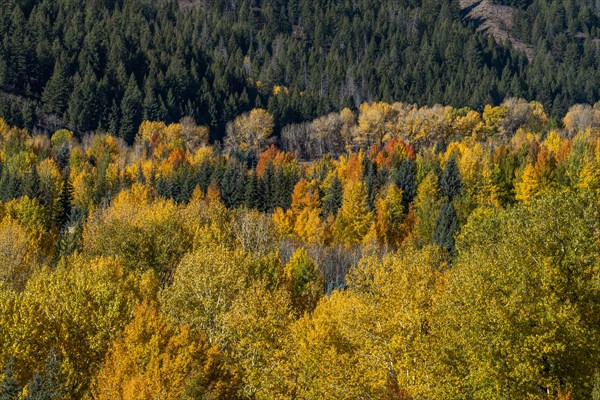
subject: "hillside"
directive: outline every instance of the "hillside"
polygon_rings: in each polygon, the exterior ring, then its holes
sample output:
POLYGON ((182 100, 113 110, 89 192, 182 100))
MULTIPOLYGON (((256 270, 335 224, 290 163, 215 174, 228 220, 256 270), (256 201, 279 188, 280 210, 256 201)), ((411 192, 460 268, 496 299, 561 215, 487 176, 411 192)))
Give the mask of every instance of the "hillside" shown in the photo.
POLYGON ((206 1, 142 0, 97 1, 46 0, 0 0, 0 115, 12 124, 50 132, 64 126, 80 134, 97 130, 111 131, 131 143, 141 118, 173 122, 190 115, 197 123, 210 126, 213 140, 223 137, 226 122, 255 107, 264 107, 277 117, 276 133, 288 124, 304 121, 347 107, 355 110, 363 101, 402 101, 423 106, 439 103, 482 110, 484 103, 498 104, 508 96, 541 101, 554 118, 563 115, 571 104, 595 102, 600 99, 598 72, 598 15, 592 0, 538 2, 507 2, 506 6, 492 5, 489 0, 473 3, 450 1, 341 1, 325 0, 206 1))
POLYGON ((460 0, 460 5, 464 21, 475 23, 475 28, 477 32, 482 32, 490 35, 499 43, 508 43, 514 48, 526 54, 529 61, 532 61, 533 55, 533 46, 522 41, 510 34, 513 29, 515 9, 510 6, 495 3, 491 0, 460 0))

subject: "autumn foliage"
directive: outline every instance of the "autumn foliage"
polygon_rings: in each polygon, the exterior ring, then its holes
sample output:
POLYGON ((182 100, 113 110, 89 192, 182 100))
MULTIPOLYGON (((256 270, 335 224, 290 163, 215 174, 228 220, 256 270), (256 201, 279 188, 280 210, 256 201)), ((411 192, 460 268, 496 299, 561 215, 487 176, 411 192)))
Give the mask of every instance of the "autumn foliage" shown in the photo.
POLYGON ((49 139, 0 123, 0 368, 0 398, 4 398, 103 399, 316 399, 591 398, 600 391, 600 263, 600 135, 592 108, 576 106, 565 117, 565 130, 550 123, 540 104, 511 99, 499 106, 477 110, 378 103, 361 105, 356 115, 348 109, 319 118, 309 126, 283 129, 277 137, 273 117, 263 110, 253 110, 230 123, 225 147, 208 143, 208 130, 184 120, 177 124, 143 121, 133 147, 107 133, 81 137, 61 129, 49 139), (307 135, 302 145, 290 147, 303 131, 307 135))

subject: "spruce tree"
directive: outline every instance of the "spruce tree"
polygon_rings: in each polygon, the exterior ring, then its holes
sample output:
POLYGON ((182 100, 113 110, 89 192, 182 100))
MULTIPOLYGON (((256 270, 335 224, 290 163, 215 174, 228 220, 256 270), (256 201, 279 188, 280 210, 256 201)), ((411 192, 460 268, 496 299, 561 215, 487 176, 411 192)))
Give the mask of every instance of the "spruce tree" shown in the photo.
POLYGON ((329 186, 326 190, 325 195, 323 199, 323 210, 326 216, 327 215, 331 214, 335 216, 340 208, 342 203, 343 193, 343 188, 341 180, 335 175, 332 180, 329 186))
POLYGON ((405 213, 408 209, 408 205, 414 200, 417 190, 416 173, 414 163, 411 159, 405 159, 400 164, 396 173, 395 178, 396 186, 402 190, 402 201, 405 213))
POLYGON ((461 196, 463 189, 463 185, 462 180, 458 166, 455 157, 451 157, 447 162, 444 171, 440 180, 440 187, 442 195, 448 198, 449 201, 451 201, 457 196, 461 196))
POLYGON ((95 75, 89 65, 82 76, 78 75, 75 78, 74 88, 70 98, 68 110, 71 123, 76 130, 83 132, 87 132, 97 128, 99 118, 97 96, 97 89, 98 83, 95 75))
POLYGON ((134 75, 131 73, 121 104, 120 136, 129 144, 133 143, 138 128, 141 122, 142 112, 142 100, 141 93, 139 89, 134 75))
POLYGON ((3 376, 0 380, 0 400, 17 400, 20 389, 18 382, 13 378, 14 361, 11 359, 7 364, 4 370, 3 376))
POLYGON ((433 242, 439 246, 445 248, 451 256, 455 254, 455 236, 459 229, 459 223, 457 214, 454 206, 452 202, 446 202, 441 207, 436 220, 433 238, 433 242))
POLYGON ((24 191, 27 196, 31 198, 37 198, 40 194, 40 179, 36 164, 33 164, 32 169, 30 173, 26 175, 23 186, 24 186, 24 191))
POLYGON ((197 173, 197 179, 201 188, 204 193, 206 193, 211 181, 212 172, 212 168, 209 162, 205 161, 200 164, 199 169, 197 173))
POLYGON ((263 203, 264 205, 262 187, 260 179, 254 171, 248 176, 248 182, 246 186, 246 190, 245 203, 246 207, 253 209, 260 209, 263 203))
POLYGON ((26 400, 58 400, 63 398, 65 390, 62 382, 61 371, 60 372, 61 364, 59 358, 53 350, 46 360, 45 367, 43 372, 36 372, 28 383, 26 400))
POLYGON ((53 74, 44 88, 42 96, 42 101, 44 110, 51 113, 55 113, 61 115, 65 112, 69 99, 69 91, 66 67, 63 57, 61 57, 55 62, 53 74))
POLYGON ((367 203, 369 210, 374 210, 375 206, 374 205, 377 187, 376 189, 376 168, 372 162, 367 161, 366 168, 366 178, 365 178, 367 194, 367 203))
POLYGON ((69 178, 68 171, 66 171, 64 175, 62 188, 60 194, 58 201, 57 225, 61 231, 65 228, 68 222, 71 215, 72 204, 73 200, 73 190, 74 190, 69 178))
POLYGON ((221 195, 223 203, 229 208, 234 208, 239 206, 244 202, 245 194, 245 182, 243 182, 243 175, 240 179, 241 171, 241 165, 237 162, 230 162, 227 167, 221 179, 220 184, 221 195))
POLYGON ((269 162, 265 168, 262 178, 263 186, 263 203, 261 211, 272 211, 274 208, 275 192, 276 194, 275 183, 275 168, 272 162, 269 162))
POLYGON ((59 168, 63 173, 65 172, 69 165, 71 152, 68 143, 63 143, 63 144, 59 149, 56 154, 56 162, 59 168))

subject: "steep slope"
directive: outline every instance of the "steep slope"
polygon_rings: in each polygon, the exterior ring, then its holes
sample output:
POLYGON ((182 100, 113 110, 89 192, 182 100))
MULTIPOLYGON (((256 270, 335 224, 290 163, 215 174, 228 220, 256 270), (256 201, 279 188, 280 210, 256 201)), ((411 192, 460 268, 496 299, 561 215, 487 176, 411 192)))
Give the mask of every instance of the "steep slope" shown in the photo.
POLYGON ((464 21, 474 22, 477 31, 492 35, 495 40, 500 43, 508 43, 516 49, 525 53, 530 62, 533 56, 533 46, 522 41, 511 34, 513 27, 515 9, 513 7, 494 3, 492 0, 460 0, 460 5, 464 21))

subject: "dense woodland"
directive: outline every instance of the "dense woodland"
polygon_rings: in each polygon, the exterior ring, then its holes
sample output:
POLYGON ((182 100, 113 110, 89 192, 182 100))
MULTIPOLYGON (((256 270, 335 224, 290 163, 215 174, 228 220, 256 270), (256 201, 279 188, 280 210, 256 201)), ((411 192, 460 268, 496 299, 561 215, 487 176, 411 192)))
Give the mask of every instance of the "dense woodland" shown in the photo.
POLYGON ((156 0, 0 0, 0 115, 10 124, 52 133, 65 127, 79 134, 99 130, 108 131, 132 144, 141 120, 159 120, 171 124, 186 116, 211 128, 212 140, 224 136, 226 123, 253 108, 265 108, 275 117, 277 134, 287 124, 303 122, 348 107, 354 111, 365 101, 401 101, 426 106, 445 103, 458 108, 468 106, 481 112, 486 104, 497 105, 509 96, 541 101, 549 115, 559 120, 572 104, 594 103, 600 99, 599 5, 595 0, 497 0, 515 7, 514 22, 507 33, 531 50, 530 57, 475 30, 478 21, 465 21, 458 0, 299 0, 214 0, 194 1, 156 0))
POLYGON ((440 106, 419 108, 400 103, 363 103, 356 114, 349 109, 285 128, 277 140, 273 135, 277 120, 264 109, 254 109, 227 124, 224 145, 208 145, 209 130, 188 118, 173 124, 143 121, 131 146, 118 137, 99 133, 77 138, 70 130, 57 130, 50 137, 0 123, 0 399, 327 399, 522 399, 600 399, 600 105, 571 107, 557 130, 541 103, 510 99, 497 106, 485 106, 483 112, 440 106))

